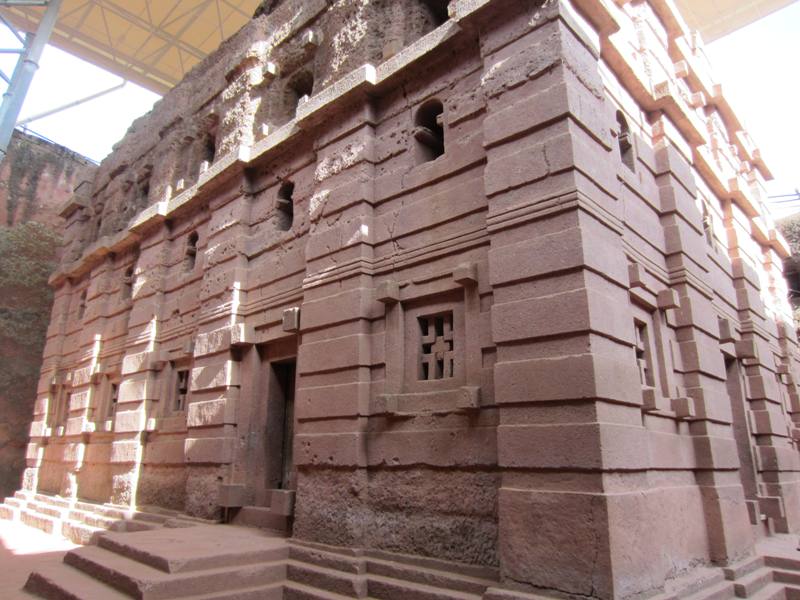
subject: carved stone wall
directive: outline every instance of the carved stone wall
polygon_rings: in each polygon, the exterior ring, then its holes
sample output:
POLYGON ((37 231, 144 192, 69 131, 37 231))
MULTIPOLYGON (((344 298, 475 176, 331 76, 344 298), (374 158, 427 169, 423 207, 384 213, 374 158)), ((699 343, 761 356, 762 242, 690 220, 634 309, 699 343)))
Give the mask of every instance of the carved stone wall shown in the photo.
POLYGON ((617 599, 650 593, 702 564, 728 564, 752 551, 754 540, 773 531, 800 531, 795 416, 800 409, 795 383, 797 344, 780 267, 789 249, 764 209, 763 178, 770 174, 709 72, 699 41, 663 2, 459 0, 449 3, 448 19, 432 1, 286 2, 272 3, 131 128, 88 189, 65 206, 71 249, 53 280, 56 297, 31 435, 26 487, 121 504, 158 504, 208 518, 254 506, 307 541, 401 552, 496 568, 504 587, 617 599))

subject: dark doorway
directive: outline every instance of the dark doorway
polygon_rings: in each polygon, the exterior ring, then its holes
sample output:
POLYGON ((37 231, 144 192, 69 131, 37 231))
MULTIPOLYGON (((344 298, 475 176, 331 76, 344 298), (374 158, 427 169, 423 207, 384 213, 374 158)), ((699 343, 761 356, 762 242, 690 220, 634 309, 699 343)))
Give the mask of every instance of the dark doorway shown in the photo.
POLYGON ((296 359, 269 363, 270 372, 267 394, 267 471, 267 489, 294 489, 295 483, 293 461, 294 401, 295 391, 296 359))

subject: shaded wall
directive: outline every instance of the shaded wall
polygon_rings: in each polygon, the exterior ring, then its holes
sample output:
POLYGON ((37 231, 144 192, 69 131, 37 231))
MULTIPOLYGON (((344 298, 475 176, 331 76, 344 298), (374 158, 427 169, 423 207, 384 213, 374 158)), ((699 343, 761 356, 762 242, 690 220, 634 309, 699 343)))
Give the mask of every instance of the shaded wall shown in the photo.
POLYGON ((7 158, 0 166, 0 495, 9 495, 18 488, 24 463, 24 449, 28 433, 28 425, 35 395, 52 295, 47 280, 56 263, 63 225, 57 211, 80 181, 93 177, 94 164, 64 147, 15 131, 7 158))

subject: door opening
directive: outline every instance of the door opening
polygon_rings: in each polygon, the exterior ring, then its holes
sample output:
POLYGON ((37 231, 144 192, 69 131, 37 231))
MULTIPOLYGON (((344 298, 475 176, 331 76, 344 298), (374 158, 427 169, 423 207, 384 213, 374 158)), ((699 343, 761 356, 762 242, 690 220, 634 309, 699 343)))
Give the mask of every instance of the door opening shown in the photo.
POLYGON ((269 382, 267 404, 267 466, 267 489, 294 489, 295 483, 293 459, 294 406, 296 367, 296 360, 290 360, 270 363, 269 382))

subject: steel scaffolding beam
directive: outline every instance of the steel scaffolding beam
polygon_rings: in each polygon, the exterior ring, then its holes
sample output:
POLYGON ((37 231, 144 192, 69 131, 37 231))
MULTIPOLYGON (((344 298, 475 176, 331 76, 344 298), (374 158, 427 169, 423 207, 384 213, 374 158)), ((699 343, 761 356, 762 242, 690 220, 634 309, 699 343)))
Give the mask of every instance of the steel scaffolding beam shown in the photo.
MULTIPOLYGON (((35 35, 26 34, 24 49, 20 55, 0 106, 0 162, 4 159, 24 101, 34 76, 38 68, 42 53, 53 31, 61 5, 63 0, 48 0, 46 4, 46 10, 39 24, 35 35)), ((14 0, 6 0, 0 4, 7 6, 15 4, 14 0)), ((15 0, 20 4, 31 5, 31 1, 15 0)))

